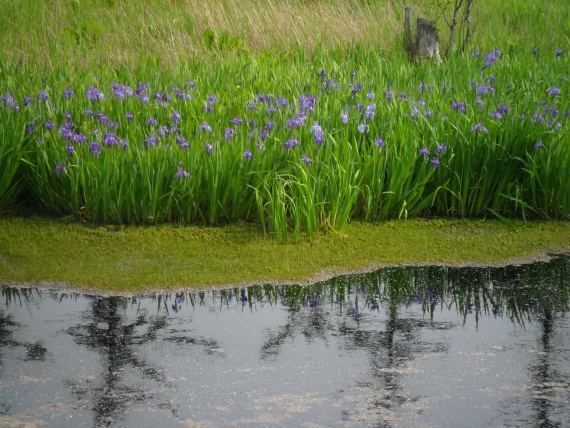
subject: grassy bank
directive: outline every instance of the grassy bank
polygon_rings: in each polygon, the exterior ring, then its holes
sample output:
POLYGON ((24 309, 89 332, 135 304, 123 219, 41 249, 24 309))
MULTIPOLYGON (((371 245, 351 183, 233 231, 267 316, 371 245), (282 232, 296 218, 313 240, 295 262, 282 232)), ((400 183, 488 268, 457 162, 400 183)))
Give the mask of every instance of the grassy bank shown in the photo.
POLYGON ((440 220, 389 221, 377 224, 353 223, 340 234, 331 233, 305 238, 295 245, 281 244, 264 236, 259 229, 242 223, 217 228, 161 226, 155 227, 124 227, 118 226, 86 227, 79 224, 38 218, 0 219, 0 283, 59 284, 108 292, 142 292, 159 289, 201 288, 220 285, 273 282, 294 283, 306 282, 345 272, 355 272, 393 264, 477 264, 488 265, 527 261, 550 252, 570 252, 570 222, 537 222, 530 224, 515 222, 508 225, 494 221, 481 222, 440 220))

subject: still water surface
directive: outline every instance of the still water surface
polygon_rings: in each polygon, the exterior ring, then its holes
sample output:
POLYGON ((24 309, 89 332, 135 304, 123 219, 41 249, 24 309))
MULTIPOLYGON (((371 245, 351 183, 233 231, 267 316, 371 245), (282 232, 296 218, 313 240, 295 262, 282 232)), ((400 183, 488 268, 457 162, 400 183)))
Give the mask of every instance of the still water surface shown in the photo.
POLYGON ((310 286, 260 286, 203 292, 190 292, 131 297, 102 297, 36 288, 4 287, 0 315, 0 426, 53 427, 99 426, 150 427, 297 426, 399 427, 422 426, 570 426, 570 323, 568 317, 570 282, 570 257, 556 257, 550 262, 500 268, 405 267, 383 269, 370 274, 340 277, 310 286))

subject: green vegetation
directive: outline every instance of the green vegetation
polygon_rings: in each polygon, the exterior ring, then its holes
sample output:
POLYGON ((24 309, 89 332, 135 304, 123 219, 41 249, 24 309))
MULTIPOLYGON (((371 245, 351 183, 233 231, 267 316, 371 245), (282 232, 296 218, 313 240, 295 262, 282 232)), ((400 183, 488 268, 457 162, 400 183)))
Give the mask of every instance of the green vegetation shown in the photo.
MULTIPOLYGON (((570 66, 570 12, 564 0, 472 2, 470 45, 454 44, 445 62, 409 61, 403 49, 404 3, 396 0, 227 0, 215 2, 192 0, 85 1, 81 0, 0 0, 0 213, 31 213, 75 219, 94 228, 83 231, 90 237, 98 225, 173 225, 159 230, 167 236, 182 225, 225 226, 221 229, 205 229, 209 237, 236 228, 256 245, 282 246, 262 236, 285 242, 326 242, 370 222, 415 218, 497 218, 508 224, 521 220, 567 220, 570 216, 569 70, 570 66)), ((438 18, 443 53, 450 35, 441 13, 453 1, 413 1, 414 17, 438 18)), ((217 282, 192 276, 166 277, 151 262, 145 287, 160 284, 204 284, 217 282)), ((70 277, 71 284, 92 283, 105 288, 104 280, 132 288, 129 275, 113 277, 109 266, 93 273, 93 282, 70 277)), ((220 275, 220 283, 272 277, 236 269, 236 276, 220 275)), ((328 265, 309 260, 307 270, 290 279, 307 278, 328 265)), ((458 25, 454 40, 465 41, 465 26, 458 25)), ((51 278, 46 272, 30 276, 30 281, 51 278)), ((128 229, 128 233, 143 234, 156 229, 128 229)), ((382 263, 376 259, 358 266, 382 263)), ((58 226, 40 222, 47 229, 58 226)), ((12 227, 16 220, 5 220, 12 227)))
POLYGON ((96 288, 110 292, 141 292, 159 289, 177 289, 248 283, 260 284, 267 282, 295 283, 316 280, 349 271, 360 271, 393 264, 499 264, 529 260, 544 255, 546 251, 570 252, 570 222, 513 222, 510 227, 498 221, 473 222, 469 221, 432 220, 391 221, 375 224, 354 222, 341 234, 320 234, 305 238, 293 245, 284 245, 265 237, 258 228, 242 223, 213 228, 164 225, 156 227, 130 227, 116 226, 86 227, 79 224, 36 218, 0 219, 0 283, 63 284, 76 287, 96 288))

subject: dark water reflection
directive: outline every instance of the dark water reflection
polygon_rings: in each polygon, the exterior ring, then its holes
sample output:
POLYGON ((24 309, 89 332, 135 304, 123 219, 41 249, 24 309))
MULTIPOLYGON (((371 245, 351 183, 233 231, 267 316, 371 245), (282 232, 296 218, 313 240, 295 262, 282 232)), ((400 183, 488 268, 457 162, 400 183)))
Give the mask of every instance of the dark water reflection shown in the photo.
POLYGON ((384 269, 371 274, 340 277, 310 286, 259 286, 204 292, 189 292, 127 298, 91 296, 44 289, 3 287, 4 304, 0 308, 0 426, 386 426, 568 426, 570 419, 570 323, 567 318, 570 287, 570 257, 556 257, 550 262, 500 268, 409 267, 384 269))

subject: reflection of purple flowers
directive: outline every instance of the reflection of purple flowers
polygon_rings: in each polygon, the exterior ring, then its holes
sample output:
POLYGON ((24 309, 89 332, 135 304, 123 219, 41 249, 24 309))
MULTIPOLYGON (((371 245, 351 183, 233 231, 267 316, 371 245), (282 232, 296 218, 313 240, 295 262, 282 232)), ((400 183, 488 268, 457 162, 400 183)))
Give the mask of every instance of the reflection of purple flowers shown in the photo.
POLYGON ((315 308, 320 304, 320 302, 317 295, 313 295, 315 296, 309 296, 307 300, 307 304, 309 307, 314 309, 315 308))

